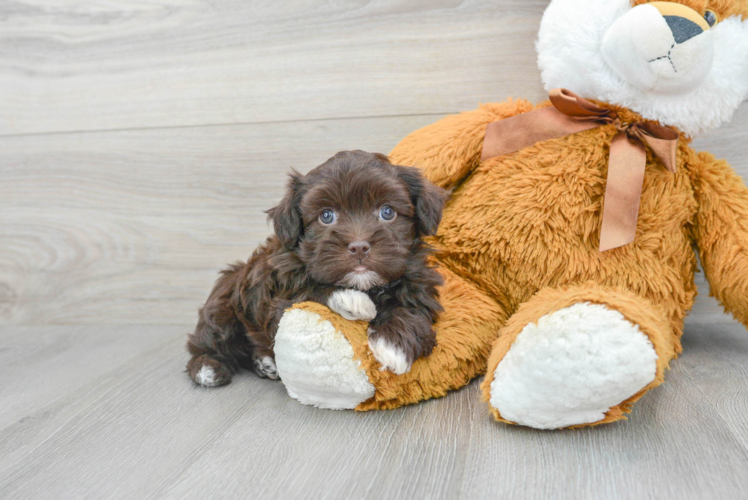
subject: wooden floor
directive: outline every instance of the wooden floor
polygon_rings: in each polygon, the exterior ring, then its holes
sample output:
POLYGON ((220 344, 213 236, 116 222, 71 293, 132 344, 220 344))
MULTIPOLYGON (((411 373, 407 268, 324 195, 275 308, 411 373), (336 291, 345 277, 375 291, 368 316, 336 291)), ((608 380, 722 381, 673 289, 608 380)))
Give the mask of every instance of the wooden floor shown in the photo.
MULTIPOLYGON (((218 1, 92 1, 18 0, 0 3, 0 498, 389 498, 743 498, 748 490, 748 333, 710 298, 702 275, 696 276, 701 294, 687 323, 683 355, 673 363, 666 384, 645 396, 627 422, 579 431, 544 432, 493 423, 478 396, 477 382, 442 399, 388 412, 364 413, 323 411, 301 406, 287 396, 281 384, 241 374, 229 387, 211 390, 195 387, 184 373, 184 338, 221 265, 245 257, 270 232, 262 212, 277 202, 290 167, 306 171, 343 148, 388 152, 404 135, 443 116, 510 96, 543 99, 533 42, 546 0, 218 1)), ((693 143, 727 159, 748 179, 748 104, 743 104, 730 124, 693 143)))

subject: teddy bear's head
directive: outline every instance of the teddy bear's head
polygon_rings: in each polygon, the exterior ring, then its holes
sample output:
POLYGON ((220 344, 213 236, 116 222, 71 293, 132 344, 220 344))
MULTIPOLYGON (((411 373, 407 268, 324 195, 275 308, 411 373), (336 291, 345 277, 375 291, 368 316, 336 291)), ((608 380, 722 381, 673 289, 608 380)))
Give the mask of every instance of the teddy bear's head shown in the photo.
POLYGON ((692 136, 718 126, 729 119, 748 93, 748 0, 682 0, 649 2, 645 0, 552 0, 543 17, 537 44, 539 65, 546 89, 562 87, 588 98, 594 98, 629 108, 646 118, 677 127, 692 136))

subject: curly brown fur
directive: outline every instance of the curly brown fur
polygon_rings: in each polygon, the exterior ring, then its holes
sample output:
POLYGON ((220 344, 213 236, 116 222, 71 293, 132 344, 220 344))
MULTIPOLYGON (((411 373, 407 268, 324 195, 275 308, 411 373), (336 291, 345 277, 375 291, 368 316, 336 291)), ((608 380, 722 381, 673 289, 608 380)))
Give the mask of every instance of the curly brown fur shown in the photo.
POLYGON ((225 385, 239 368, 251 369, 261 377, 277 378, 272 352, 273 340, 283 311, 296 302, 313 301, 327 305, 332 294, 339 290, 354 289, 366 293, 376 307, 376 315, 370 322, 372 339, 383 338, 403 352, 408 362, 430 353, 436 342, 432 326, 441 310, 437 289, 442 281, 440 275, 426 262, 430 251, 421 238, 436 233, 447 192, 425 181, 415 168, 392 165, 385 156, 356 150, 339 153, 306 175, 295 172, 291 175, 286 194, 278 206, 267 212, 276 233, 255 251, 247 263, 237 263, 222 272, 199 316, 195 332, 189 336, 187 347, 192 356, 186 368, 195 382, 207 386, 225 385), (386 205, 396 212, 392 220, 386 220, 381 213, 386 205))

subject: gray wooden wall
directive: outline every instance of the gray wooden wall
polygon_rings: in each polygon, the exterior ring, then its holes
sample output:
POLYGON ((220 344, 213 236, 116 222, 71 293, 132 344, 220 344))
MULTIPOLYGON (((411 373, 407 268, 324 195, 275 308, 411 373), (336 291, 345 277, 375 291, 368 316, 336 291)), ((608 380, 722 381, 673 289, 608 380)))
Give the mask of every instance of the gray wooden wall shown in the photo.
MULTIPOLYGON (((534 40, 546 0, 276 1, 93 1, 18 0, 0 3, 0 324, 191 324, 221 265, 245 257, 269 232, 263 212, 279 199, 288 168, 308 170, 339 150, 354 148, 388 152, 404 135, 443 116, 511 96, 539 101, 544 95, 535 61, 534 40)), ((728 160, 748 178, 748 105, 743 104, 730 125, 694 143, 728 160)), ((707 294, 708 288, 699 276, 701 295, 692 314, 704 322, 733 322, 707 294)))

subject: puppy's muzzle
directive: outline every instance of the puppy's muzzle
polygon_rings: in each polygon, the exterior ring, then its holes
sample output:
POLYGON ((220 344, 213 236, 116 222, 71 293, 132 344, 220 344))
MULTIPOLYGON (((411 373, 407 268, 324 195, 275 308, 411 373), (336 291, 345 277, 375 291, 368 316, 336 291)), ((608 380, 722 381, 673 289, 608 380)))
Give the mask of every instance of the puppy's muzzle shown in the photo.
POLYGON ((700 14, 685 5, 672 2, 650 2, 633 8, 618 18, 604 34, 601 50, 605 62, 622 79, 644 92, 675 95, 692 91, 704 81, 711 70, 713 59, 713 41, 710 26, 700 14))

